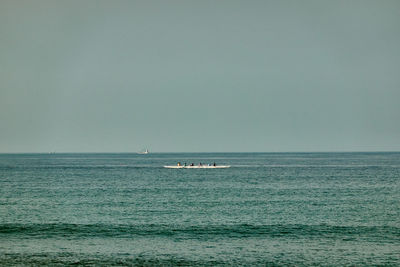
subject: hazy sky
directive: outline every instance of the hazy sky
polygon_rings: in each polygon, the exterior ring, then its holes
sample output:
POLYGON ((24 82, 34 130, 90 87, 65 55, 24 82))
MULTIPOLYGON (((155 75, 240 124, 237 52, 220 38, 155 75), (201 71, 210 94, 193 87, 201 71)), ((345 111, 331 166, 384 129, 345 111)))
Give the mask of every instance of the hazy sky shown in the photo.
POLYGON ((0 0, 0 152, 133 152, 146 148, 158 152, 177 151, 371 151, 400 150, 400 0, 288 1, 158 1, 42 0, 30 1, 0 0))

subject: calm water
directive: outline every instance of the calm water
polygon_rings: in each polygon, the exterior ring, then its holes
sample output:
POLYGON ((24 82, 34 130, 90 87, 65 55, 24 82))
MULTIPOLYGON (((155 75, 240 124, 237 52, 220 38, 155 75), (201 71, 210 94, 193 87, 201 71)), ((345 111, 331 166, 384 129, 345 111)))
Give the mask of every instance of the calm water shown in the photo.
POLYGON ((151 154, 147 155, 123 154, 0 154, 0 265, 62 265, 66 264, 139 265, 385 265, 400 265, 400 153, 209 153, 196 154, 151 154), (163 169, 163 165, 179 162, 230 164, 231 169, 163 169))

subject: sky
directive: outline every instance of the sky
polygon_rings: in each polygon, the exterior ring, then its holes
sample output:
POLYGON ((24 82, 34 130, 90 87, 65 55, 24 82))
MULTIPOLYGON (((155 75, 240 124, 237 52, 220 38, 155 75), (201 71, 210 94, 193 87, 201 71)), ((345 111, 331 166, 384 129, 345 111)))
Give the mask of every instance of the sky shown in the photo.
POLYGON ((341 0, 265 1, 206 0, 192 1, 64 0, 0 0, 0 153, 39 152, 134 152, 147 148, 152 152, 235 152, 400 151, 400 1, 341 0))

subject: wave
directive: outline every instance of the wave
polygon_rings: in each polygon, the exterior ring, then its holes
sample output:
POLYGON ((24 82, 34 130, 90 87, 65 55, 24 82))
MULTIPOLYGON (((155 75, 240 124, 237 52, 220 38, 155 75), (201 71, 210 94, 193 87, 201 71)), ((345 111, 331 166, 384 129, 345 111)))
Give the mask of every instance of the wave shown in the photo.
POLYGON ((85 170, 96 169, 100 170, 115 169, 150 169, 148 168, 155 169, 162 169, 163 167, 164 166, 159 166, 137 165, 132 165, 116 164, 114 165, 108 164, 106 165, 52 165, 43 166, 45 165, 20 166, 0 166, 0 170, 31 170, 29 169, 35 170, 39 169, 40 170, 49 170, 53 169, 62 170, 85 170))
POLYGON ((131 225, 99 224, 77 224, 52 223, 48 224, 0 224, 0 237, 27 238, 25 237, 44 238, 62 237, 68 238, 107 237, 112 237, 129 238, 137 236, 158 236, 165 237, 170 236, 175 238, 194 239, 233 238, 252 238, 256 237, 273 238, 283 238, 298 239, 305 238, 309 239, 318 238, 326 238, 341 239, 350 241, 353 240, 399 242, 400 240, 400 228, 392 226, 343 226, 321 225, 253 225, 246 224, 232 225, 204 225, 188 226, 166 225, 131 225))
MULTIPOLYGON (((279 260, 278 265, 273 260, 265 259, 245 259, 241 258, 237 259, 221 258, 200 258, 195 259, 179 255, 163 253, 162 255, 129 255, 121 254, 112 255, 79 253, 71 253, 67 252, 57 253, 48 253, 14 253, 0 254, 0 266, 82 266, 169 266, 275 266, 282 265, 282 260, 279 260)), ((300 262, 292 259, 285 265, 299 265, 300 262)))

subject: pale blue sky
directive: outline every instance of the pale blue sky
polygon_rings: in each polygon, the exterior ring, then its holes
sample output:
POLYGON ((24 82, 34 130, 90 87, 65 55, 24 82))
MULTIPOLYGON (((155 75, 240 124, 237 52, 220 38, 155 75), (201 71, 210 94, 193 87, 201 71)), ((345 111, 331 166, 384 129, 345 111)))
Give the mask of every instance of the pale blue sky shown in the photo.
POLYGON ((366 0, 322 1, 104 1, 97 0, 32 1, 0 0, 0 152, 134 152, 146 147, 153 151, 166 152, 241 151, 400 151, 400 1, 370 1, 366 0))

